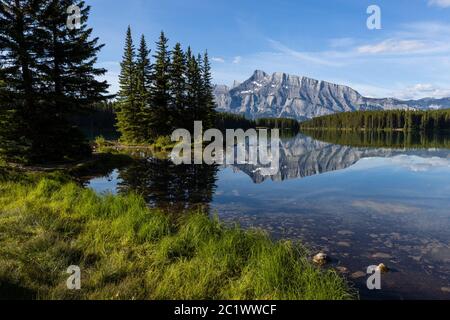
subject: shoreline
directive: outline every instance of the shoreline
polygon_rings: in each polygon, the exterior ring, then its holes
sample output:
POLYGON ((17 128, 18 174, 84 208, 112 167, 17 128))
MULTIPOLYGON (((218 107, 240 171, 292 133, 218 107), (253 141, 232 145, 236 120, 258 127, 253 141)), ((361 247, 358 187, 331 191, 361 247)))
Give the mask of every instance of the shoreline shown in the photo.
MULTIPOLYGON (((141 197, 133 194, 117 196, 97 194, 92 190, 81 187, 58 176, 45 175, 20 181, 0 183, 0 223, 7 238, 1 239, 0 278, 3 282, 30 294, 29 298, 76 299, 146 299, 155 300, 173 298, 192 300, 215 299, 254 300, 304 300, 308 299, 327 300, 353 299, 357 297, 346 280, 334 271, 315 266, 310 260, 309 254, 303 247, 291 242, 271 240, 263 231, 249 230, 226 226, 216 218, 199 212, 164 214, 160 210, 148 208, 141 197), (64 270, 70 265, 79 265, 84 275, 82 292, 69 292, 64 287, 64 270), (7 258, 12 250, 19 256, 27 256, 44 264, 38 268, 44 272, 40 277, 55 285, 46 286, 29 276, 28 269, 20 266, 22 260, 7 258), (29 235, 24 242, 17 230, 25 230, 29 235), (47 258, 43 261, 37 258, 46 252, 47 258), (44 241, 40 247, 32 246, 37 241, 44 241)), ((0 285, 0 297, 3 290, 0 285)))

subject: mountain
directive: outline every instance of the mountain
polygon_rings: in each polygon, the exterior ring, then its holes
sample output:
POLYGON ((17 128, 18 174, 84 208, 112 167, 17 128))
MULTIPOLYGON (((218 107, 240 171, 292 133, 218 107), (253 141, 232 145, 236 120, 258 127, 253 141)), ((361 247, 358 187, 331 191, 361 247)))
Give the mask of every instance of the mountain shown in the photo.
POLYGON ((420 110, 444 108, 450 108, 450 98, 436 99, 429 98, 418 100, 412 100, 404 101, 392 98, 378 99, 364 97, 355 90, 350 87, 284 73, 275 73, 271 75, 257 69, 249 79, 240 84, 235 82, 232 88, 219 84, 215 88, 215 95, 218 111, 243 114, 247 117, 252 119, 265 117, 286 118, 293 118, 299 120, 304 120, 333 113, 366 110, 378 110, 409 109, 420 110))

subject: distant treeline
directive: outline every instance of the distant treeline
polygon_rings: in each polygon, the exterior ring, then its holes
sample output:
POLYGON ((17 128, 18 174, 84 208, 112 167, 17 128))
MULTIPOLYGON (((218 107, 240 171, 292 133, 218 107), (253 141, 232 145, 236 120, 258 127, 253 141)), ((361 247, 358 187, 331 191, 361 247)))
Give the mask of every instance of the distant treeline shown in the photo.
POLYGON ((301 124, 301 129, 352 130, 400 130, 411 131, 434 132, 439 132, 445 130, 450 130, 450 108, 444 110, 422 111, 407 111, 403 110, 381 111, 365 111, 341 113, 316 118, 301 124))
POLYGON ((70 122, 79 128, 83 133, 87 139, 91 141, 95 139, 96 137, 101 136, 109 140, 117 140, 121 134, 117 130, 116 125, 117 123, 115 110, 116 106, 116 102, 109 101, 95 104, 86 110, 80 110, 69 118, 70 122))
POLYGON ((248 119, 242 114, 222 113, 218 113, 216 117, 216 127, 221 130, 232 129, 240 129, 247 130, 253 128, 260 128, 279 129, 282 133, 286 133, 288 131, 293 134, 299 133, 300 127, 299 122, 293 119, 281 118, 263 118, 254 120, 248 119))
MULTIPOLYGON (((97 136, 102 136, 109 140, 116 140, 121 136, 116 127, 117 123, 116 118, 117 102, 105 102, 94 105, 90 110, 74 115, 71 119, 74 124, 79 127, 90 140, 94 140, 97 136)), ((299 133, 299 124, 296 120, 290 119, 273 119, 269 118, 254 120, 247 119, 244 115, 228 113, 217 113, 215 119, 215 128, 224 131, 227 129, 241 129, 246 130, 254 128, 279 128, 281 136, 289 135, 290 136, 299 133)))
POLYGON ((425 148, 450 148, 450 137, 448 134, 428 133, 417 131, 371 130, 373 131, 357 130, 352 131, 346 130, 302 130, 303 133, 310 136, 314 139, 334 144, 345 145, 354 147, 385 148, 393 148, 397 149, 410 148, 420 149, 425 148))

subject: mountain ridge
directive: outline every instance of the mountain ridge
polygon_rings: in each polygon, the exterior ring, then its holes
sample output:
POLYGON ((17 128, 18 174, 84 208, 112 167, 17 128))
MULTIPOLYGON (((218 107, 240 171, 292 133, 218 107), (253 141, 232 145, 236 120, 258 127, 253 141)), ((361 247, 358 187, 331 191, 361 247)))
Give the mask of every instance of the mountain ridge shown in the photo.
POLYGON ((214 92, 218 111, 242 114, 251 119, 267 117, 284 118, 293 118, 299 120, 305 120, 320 116, 343 112, 371 110, 391 110, 395 109, 408 110, 425 110, 443 108, 450 108, 450 98, 425 98, 417 100, 402 100, 394 98, 373 98, 365 97, 349 86, 336 84, 330 82, 317 80, 303 76, 293 75, 281 72, 276 72, 270 75, 261 70, 255 70, 252 76, 242 83, 235 82, 232 88, 225 85, 215 85, 214 92))

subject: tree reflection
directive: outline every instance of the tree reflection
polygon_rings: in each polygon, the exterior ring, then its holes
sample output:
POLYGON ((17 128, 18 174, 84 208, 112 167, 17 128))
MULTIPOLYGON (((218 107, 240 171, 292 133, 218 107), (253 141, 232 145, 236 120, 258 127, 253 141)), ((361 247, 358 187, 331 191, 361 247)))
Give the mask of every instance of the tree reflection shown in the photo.
POLYGON ((450 136, 449 132, 435 133, 426 133, 414 131, 350 131, 328 130, 304 130, 303 133, 317 140, 335 144, 352 146, 355 147, 370 147, 399 148, 415 148, 419 149, 434 148, 450 148, 450 136))
POLYGON ((120 193, 135 192, 143 196, 149 205, 170 212, 182 213, 188 210, 202 210, 209 212, 209 205, 212 200, 216 187, 217 166, 201 165, 175 165, 170 160, 166 159, 149 158, 144 160, 135 161, 132 165, 120 171, 119 175, 120 181, 118 188, 120 193))

